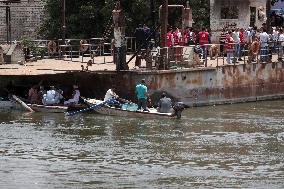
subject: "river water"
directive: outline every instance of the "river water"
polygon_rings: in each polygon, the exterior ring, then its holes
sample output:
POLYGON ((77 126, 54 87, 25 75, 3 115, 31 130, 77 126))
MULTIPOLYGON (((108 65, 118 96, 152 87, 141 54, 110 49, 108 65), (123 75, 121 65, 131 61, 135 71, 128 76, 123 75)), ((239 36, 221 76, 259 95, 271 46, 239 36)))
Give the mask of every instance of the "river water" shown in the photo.
POLYGON ((62 189, 93 188, 246 188, 284 188, 284 101, 268 101, 264 102, 195 108, 185 110, 182 120, 158 120, 115 117, 90 114, 84 114, 68 117, 61 114, 49 114, 14 112, 0 112, 0 189, 18 189, 58 188, 62 189))

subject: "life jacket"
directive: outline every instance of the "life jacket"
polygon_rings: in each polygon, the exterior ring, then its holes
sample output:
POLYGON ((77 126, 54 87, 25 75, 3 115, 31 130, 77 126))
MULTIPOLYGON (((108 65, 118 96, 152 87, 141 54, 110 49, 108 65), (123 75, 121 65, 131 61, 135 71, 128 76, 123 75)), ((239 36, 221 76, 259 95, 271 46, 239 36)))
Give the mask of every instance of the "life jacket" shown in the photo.
POLYGON ((245 39, 244 32, 239 32, 240 42, 240 43, 244 43, 245 41, 245 39))
POLYGON ((172 43, 173 37, 172 33, 170 32, 168 32, 166 36, 166 46, 169 47, 173 45, 172 43))
POLYGON ((173 36, 174 40, 174 45, 179 45, 180 37, 178 32, 174 32, 173 36))
POLYGON ((204 31, 200 31, 202 32, 199 32, 199 45, 209 44, 207 43, 209 43, 209 33, 204 31))
POLYGON ((234 44, 230 44, 234 42, 231 36, 229 35, 226 36, 226 41, 224 47, 228 50, 233 50, 234 48, 234 44))
POLYGON ((181 35, 180 39, 179 37, 179 40, 178 44, 181 46, 185 46, 185 39, 184 35, 181 35))
POLYGON ((187 44, 188 46, 189 38, 188 32, 186 32, 183 37, 184 38, 184 42, 186 46, 187 44))

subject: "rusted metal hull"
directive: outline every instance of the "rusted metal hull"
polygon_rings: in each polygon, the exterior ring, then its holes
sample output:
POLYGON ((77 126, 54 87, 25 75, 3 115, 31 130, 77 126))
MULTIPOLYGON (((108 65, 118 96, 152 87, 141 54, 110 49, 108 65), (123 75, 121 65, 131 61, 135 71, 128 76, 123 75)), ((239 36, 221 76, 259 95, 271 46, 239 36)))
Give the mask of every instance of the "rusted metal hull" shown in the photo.
POLYGON ((117 92, 121 97, 135 101, 135 86, 143 78, 145 78, 149 91, 152 95, 154 103, 160 96, 161 92, 165 91, 172 97, 177 100, 183 101, 187 106, 195 106, 241 102, 284 98, 284 63, 253 64, 229 65, 214 68, 194 68, 174 70, 129 71, 122 71, 118 72, 114 71, 88 72, 78 72, 50 75, 22 76, 0 76, 0 89, 6 88, 9 83, 15 86, 26 86, 26 93, 28 88, 42 80, 44 85, 48 86, 51 84, 62 84, 71 85, 75 83, 79 84, 81 93, 83 96, 100 99, 103 98, 108 88, 115 84, 118 90, 117 92))

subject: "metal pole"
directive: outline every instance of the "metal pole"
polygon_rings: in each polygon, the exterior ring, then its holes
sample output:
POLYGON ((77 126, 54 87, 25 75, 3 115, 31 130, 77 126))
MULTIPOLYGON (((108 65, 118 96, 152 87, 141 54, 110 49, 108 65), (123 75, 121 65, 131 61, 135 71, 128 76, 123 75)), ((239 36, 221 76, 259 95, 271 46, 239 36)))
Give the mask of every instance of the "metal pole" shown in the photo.
POLYGON ((11 32, 12 34, 11 29, 11 14, 10 7, 8 7, 8 26, 9 34, 8 38, 10 43, 11 43, 11 32))
POLYGON ((8 14, 9 16, 8 11, 9 13, 8 3, 6 3, 6 36, 7 44, 9 44, 9 21, 8 14))
POLYGON ((66 5, 65 0, 61 0, 63 1, 62 4, 63 9, 62 10, 62 37, 63 45, 65 45, 66 30, 66 14, 65 16, 66 9, 66 5))
MULTIPOLYGON (((63 0, 61 1, 62 5, 62 45, 66 45, 65 41, 66 31, 66 23, 65 19, 66 20, 65 16, 66 8, 65 0, 63 0)), ((60 53, 63 58, 65 54, 65 46, 63 46, 62 51, 62 55, 60 51, 60 53)))
POLYGON ((155 47, 157 47, 157 41, 156 36, 157 38, 156 31, 156 19, 155 15, 156 17, 156 12, 154 6, 154 0, 151 0, 151 5, 150 3, 151 11, 152 24, 153 32, 153 37, 152 35, 153 39, 154 37, 155 47))

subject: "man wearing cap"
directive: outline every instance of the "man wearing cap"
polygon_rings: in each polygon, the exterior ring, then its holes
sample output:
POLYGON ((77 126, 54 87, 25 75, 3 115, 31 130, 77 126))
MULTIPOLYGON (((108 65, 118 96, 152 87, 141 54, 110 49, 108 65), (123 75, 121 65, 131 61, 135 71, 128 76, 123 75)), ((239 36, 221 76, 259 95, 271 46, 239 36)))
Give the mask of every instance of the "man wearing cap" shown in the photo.
POLYGON ((147 107, 147 98, 148 94, 147 87, 145 85, 145 79, 142 79, 140 84, 136 85, 136 92, 138 100, 138 110, 140 110, 142 106, 143 110, 144 111, 149 111, 147 107))
POLYGON ((158 105, 157 111, 161 113, 172 113, 173 111, 172 104, 172 100, 166 96, 166 93, 162 93, 161 99, 159 100, 158 105))

